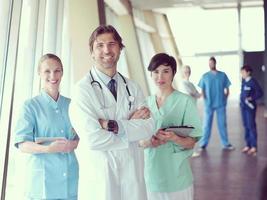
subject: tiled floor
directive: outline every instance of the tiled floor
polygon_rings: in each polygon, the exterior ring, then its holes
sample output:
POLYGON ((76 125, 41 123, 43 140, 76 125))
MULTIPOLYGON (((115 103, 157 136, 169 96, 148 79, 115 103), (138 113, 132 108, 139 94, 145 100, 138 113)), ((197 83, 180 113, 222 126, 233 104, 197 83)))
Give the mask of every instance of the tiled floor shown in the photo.
MULTIPOLYGON (((241 150, 244 145, 243 132, 242 123, 238 103, 237 101, 230 101, 227 108, 228 124, 228 129, 230 141, 237 149, 233 151, 228 151, 222 150, 218 132, 216 125, 216 119, 214 119, 213 129, 211 139, 206 151, 203 152, 200 157, 192 158, 192 166, 195 179, 195 200, 206 200, 210 199, 219 200, 256 200, 258 186, 258 179, 262 170, 267 164, 267 119, 263 117, 263 107, 259 106, 257 113, 258 139, 258 153, 256 157, 249 156, 241 153, 241 150)), ((200 109, 202 104, 200 101, 199 105, 200 109)))

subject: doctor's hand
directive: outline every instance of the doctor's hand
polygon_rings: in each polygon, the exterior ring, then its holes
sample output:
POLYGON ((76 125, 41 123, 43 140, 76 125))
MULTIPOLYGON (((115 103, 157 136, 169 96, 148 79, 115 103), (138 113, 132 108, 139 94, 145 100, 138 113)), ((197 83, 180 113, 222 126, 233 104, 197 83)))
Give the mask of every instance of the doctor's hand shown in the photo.
POLYGON ((107 129, 108 125, 107 127, 108 121, 109 120, 99 119, 98 120, 100 124, 103 129, 107 130, 107 129))
POLYGON ((142 107, 138 109, 134 112, 132 114, 129 119, 146 119, 150 118, 150 111, 149 109, 145 107, 142 107))

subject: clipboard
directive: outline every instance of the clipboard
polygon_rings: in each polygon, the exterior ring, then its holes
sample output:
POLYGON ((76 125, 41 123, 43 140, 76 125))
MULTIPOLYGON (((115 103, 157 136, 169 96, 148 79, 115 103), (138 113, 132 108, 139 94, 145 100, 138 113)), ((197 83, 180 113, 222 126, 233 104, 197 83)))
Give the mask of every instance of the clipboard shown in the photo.
POLYGON ((177 135, 181 137, 188 137, 190 133, 194 130, 194 127, 190 126, 170 126, 162 129, 165 131, 171 131, 175 133, 177 135))
POLYGON ((52 142, 56 140, 61 140, 59 139, 63 140, 61 139, 67 139, 64 137, 36 137, 35 139, 35 143, 40 144, 50 142, 52 142))

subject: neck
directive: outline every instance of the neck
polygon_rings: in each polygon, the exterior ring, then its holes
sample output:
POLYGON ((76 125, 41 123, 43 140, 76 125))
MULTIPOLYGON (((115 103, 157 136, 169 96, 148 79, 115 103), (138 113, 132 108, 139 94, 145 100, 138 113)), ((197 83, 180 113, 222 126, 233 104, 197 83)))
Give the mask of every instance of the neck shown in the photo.
POLYGON ((165 89, 159 90, 158 91, 156 94, 157 98, 163 100, 167 98, 174 90, 174 88, 172 87, 170 87, 165 89))
POLYGON ((56 101, 57 101, 59 95, 59 91, 55 89, 54 90, 50 89, 51 90, 47 89, 44 89, 45 92, 56 101))
POLYGON ((184 80, 189 81, 189 77, 184 76, 183 78, 184 80))
POLYGON ((115 74, 116 74, 117 70, 116 66, 115 66, 108 68, 100 67, 97 65, 96 64, 97 69, 108 76, 112 78, 115 74))
POLYGON ((215 67, 209 70, 213 71, 217 71, 216 67, 215 67))

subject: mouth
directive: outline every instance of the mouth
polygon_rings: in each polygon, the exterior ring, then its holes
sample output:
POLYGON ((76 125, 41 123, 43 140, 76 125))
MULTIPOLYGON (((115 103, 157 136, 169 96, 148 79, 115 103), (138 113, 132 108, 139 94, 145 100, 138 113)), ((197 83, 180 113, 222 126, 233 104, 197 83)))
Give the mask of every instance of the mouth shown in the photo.
POLYGON ((58 83, 58 80, 48 80, 48 82, 54 85, 58 83))
POLYGON ((157 84, 160 85, 162 85, 166 83, 163 81, 158 81, 157 84))
POLYGON ((103 56, 102 59, 105 60, 112 60, 113 58, 113 56, 109 55, 105 56, 103 56))

